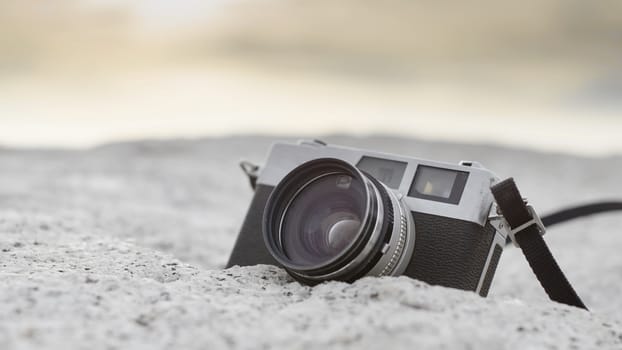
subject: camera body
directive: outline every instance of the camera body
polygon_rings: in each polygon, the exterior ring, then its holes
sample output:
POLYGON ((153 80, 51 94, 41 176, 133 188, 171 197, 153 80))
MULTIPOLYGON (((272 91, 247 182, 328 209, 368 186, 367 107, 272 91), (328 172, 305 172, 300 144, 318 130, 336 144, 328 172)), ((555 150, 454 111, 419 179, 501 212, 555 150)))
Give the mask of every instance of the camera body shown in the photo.
POLYGON ((256 180, 255 193, 231 255, 227 267, 267 264, 285 267, 297 280, 312 284, 329 279, 351 281, 364 276, 405 275, 431 284, 472 291, 487 296, 507 235, 493 226, 490 219, 494 215, 493 198, 490 188, 499 178, 476 162, 452 164, 378 152, 331 145, 316 141, 300 141, 298 144, 275 142, 256 180), (322 204, 296 205, 302 201, 312 202, 313 197, 326 196, 325 206, 331 207, 330 220, 324 218, 322 212, 327 210, 322 204), (321 255, 317 251, 331 242, 338 246, 335 254, 321 255), (319 189, 317 196, 301 190, 305 187, 319 189), (306 254, 309 245, 321 247, 313 254, 306 254), (305 237, 323 230, 329 233, 319 233, 313 242, 305 237), (354 210, 347 205, 354 197, 359 204, 354 210), (364 182, 354 191, 352 183, 364 182), (313 181, 326 183, 312 187, 313 181), (298 210, 303 214, 287 214, 298 210), (296 257, 296 248, 303 252, 296 257), (298 259, 295 265, 289 258, 298 259), (341 197, 333 197, 332 191, 341 197), (348 238, 342 238, 345 231, 348 238))

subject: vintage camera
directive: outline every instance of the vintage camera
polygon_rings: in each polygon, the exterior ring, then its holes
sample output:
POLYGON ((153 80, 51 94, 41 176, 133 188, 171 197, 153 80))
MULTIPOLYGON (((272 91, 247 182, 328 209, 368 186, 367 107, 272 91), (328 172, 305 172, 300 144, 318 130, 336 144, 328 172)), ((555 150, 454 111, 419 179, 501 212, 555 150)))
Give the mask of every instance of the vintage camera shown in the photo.
POLYGON ((312 285, 328 280, 353 281, 364 276, 391 276, 404 275, 432 284, 472 291, 487 296, 507 235, 503 230, 497 230, 492 220, 496 213, 490 186, 498 181, 497 177, 478 163, 464 161, 457 165, 365 150, 329 145, 319 141, 301 141, 297 144, 283 143, 274 144, 262 169, 247 168, 256 191, 227 266, 266 264, 281 266, 297 280, 312 285))

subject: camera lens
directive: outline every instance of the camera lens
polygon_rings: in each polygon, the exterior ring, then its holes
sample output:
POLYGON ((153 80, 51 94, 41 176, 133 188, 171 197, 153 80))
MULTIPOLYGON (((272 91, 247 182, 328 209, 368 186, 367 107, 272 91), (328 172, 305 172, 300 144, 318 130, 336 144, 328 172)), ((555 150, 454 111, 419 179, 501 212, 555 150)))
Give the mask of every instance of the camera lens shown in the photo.
POLYGON ((384 275, 392 273, 405 253, 406 231, 403 209, 393 194, 383 184, 346 162, 330 157, 307 162, 288 173, 274 189, 266 204, 263 221, 264 240, 271 255, 295 278, 311 284, 331 279, 351 281, 368 274, 384 275))
POLYGON ((314 265, 322 263, 334 258, 346 249, 355 239, 359 233, 362 219, 365 214, 365 200, 366 192, 363 184, 344 174, 329 174, 315 179, 300 190, 291 201, 290 206, 285 210, 280 231, 289 233, 281 237, 284 254, 294 263, 302 265, 314 265))

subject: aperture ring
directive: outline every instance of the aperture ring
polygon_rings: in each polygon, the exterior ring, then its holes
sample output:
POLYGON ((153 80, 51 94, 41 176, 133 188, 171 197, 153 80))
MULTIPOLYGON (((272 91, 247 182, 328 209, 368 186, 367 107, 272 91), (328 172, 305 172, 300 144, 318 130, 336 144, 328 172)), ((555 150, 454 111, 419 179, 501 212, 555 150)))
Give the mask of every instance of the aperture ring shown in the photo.
POLYGON ((399 237, 397 242, 396 247, 392 254, 391 259, 380 273, 379 276, 387 276, 391 274, 397 265, 404 251, 406 243, 408 226, 407 221, 404 215, 400 212, 399 237))

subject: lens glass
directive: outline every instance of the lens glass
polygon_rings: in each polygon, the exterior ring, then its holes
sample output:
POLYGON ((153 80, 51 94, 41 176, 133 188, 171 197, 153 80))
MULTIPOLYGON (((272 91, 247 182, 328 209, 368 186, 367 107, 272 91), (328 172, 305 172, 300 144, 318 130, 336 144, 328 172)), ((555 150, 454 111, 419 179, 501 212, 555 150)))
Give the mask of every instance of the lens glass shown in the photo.
POLYGON ((292 263, 299 265, 317 265, 327 262, 341 254, 358 236, 366 208, 366 194, 364 184, 348 175, 344 174, 329 174, 314 180, 301 190, 291 202, 284 214, 280 234, 283 251, 292 263))

